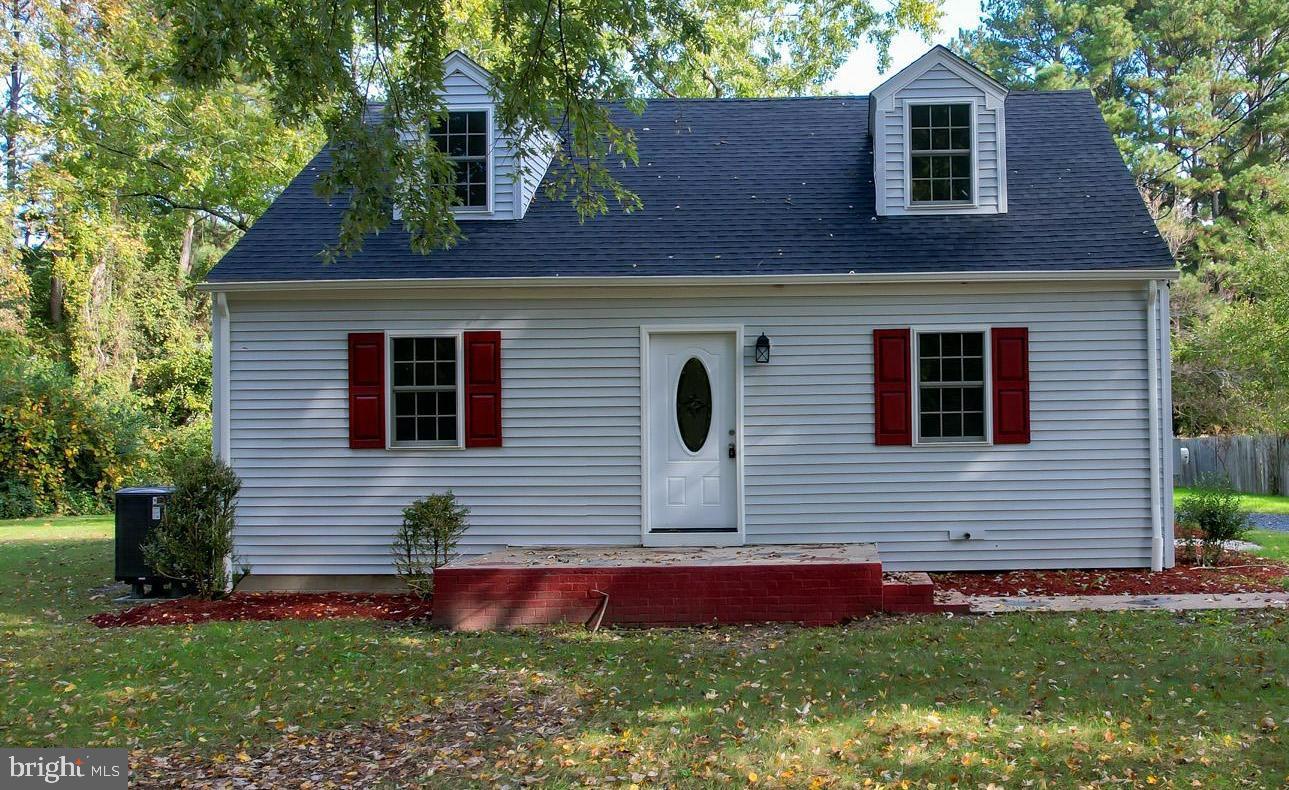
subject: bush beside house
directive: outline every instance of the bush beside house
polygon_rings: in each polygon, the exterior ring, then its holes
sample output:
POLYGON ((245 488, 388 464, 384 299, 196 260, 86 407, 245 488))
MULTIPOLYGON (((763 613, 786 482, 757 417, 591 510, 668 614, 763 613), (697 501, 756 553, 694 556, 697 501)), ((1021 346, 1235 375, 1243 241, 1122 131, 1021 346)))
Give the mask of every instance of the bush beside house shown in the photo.
POLYGON ((1246 536, 1251 527, 1247 515, 1242 508, 1239 496, 1224 478, 1209 477, 1204 479, 1188 498, 1178 504, 1176 514, 1180 529, 1178 535, 1182 542, 1180 549, 1181 560, 1212 566, 1220 563, 1226 542, 1240 540, 1246 536))
POLYGON ((416 595, 429 596, 433 590, 433 570, 448 563, 455 554, 455 549, 467 527, 468 508, 458 504, 453 493, 448 491, 419 499, 403 510, 403 522, 392 545, 393 560, 397 575, 416 595))
POLYGON ((144 555, 149 565, 163 576, 183 582, 204 599, 220 597, 238 580, 230 575, 230 567, 236 564, 233 541, 234 503, 242 484, 234 471, 219 459, 206 455, 184 460, 175 470, 173 484, 175 489, 164 510, 161 521, 151 540, 144 547, 144 555))

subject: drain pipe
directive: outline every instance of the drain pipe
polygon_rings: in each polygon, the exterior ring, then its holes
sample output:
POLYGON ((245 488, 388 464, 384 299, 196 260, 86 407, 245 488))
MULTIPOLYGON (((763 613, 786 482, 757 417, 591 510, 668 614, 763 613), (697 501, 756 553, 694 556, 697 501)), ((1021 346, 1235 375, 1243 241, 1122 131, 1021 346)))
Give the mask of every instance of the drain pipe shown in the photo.
POLYGON ((1149 422, 1149 453, 1152 538, 1151 567, 1154 572, 1163 571, 1164 545, 1162 511, 1161 469, 1160 456, 1159 351, 1158 282, 1151 280, 1148 284, 1147 310, 1149 422))

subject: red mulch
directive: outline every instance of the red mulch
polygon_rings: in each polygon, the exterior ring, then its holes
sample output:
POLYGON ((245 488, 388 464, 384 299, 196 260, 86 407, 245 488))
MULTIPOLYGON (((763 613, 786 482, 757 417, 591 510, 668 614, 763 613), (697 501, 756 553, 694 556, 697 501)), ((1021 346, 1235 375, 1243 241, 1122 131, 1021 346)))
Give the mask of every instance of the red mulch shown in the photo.
POLYGON ((1030 570, 999 573, 979 572, 931 573, 937 590, 953 590, 968 596, 981 596, 1128 595, 1217 593, 1285 592, 1282 580, 1289 576, 1289 565, 1260 558, 1235 556, 1228 558, 1229 565, 1213 568, 1181 565, 1156 573, 1141 569, 1056 570, 1030 570))
POLYGON ((234 593, 228 597, 214 601, 189 598, 172 599, 138 606, 123 610, 98 613, 89 618, 90 622, 100 627, 168 625, 218 621, 266 621, 290 619, 311 620, 354 618, 391 621, 428 620, 431 613, 430 601, 406 594, 318 593, 234 593))

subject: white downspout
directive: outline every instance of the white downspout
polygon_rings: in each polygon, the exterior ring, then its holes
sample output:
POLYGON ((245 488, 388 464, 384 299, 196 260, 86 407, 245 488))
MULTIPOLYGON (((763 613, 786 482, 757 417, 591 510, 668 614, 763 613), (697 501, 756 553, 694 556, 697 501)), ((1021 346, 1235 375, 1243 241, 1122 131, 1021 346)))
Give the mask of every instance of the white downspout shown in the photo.
POLYGON ((1164 566, 1164 540, 1162 510, 1159 403, 1158 287, 1157 281, 1149 281, 1148 286, 1147 312, 1149 423, 1149 459, 1152 538, 1151 571, 1162 571, 1164 566))
MULTIPOLYGON (((215 293, 212 305, 212 446, 214 457, 231 466, 230 343, 230 315, 226 293, 215 293)), ((231 591, 234 571, 233 564, 233 552, 224 557, 224 567, 229 586, 224 592, 231 591)))
POLYGON ((229 352, 230 334, 230 318, 227 297, 224 293, 217 293, 212 303, 212 419, 212 446, 215 456, 226 463, 231 465, 231 424, 229 352))

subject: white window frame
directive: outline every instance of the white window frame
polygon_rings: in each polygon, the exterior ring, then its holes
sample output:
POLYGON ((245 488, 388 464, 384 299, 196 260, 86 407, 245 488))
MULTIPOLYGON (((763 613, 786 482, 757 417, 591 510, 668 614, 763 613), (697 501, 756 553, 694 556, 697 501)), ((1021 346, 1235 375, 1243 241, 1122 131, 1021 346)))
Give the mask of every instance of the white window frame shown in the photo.
POLYGON ((445 112, 482 112, 486 113, 487 139, 487 182, 486 186, 487 198, 486 207, 471 207, 455 205, 450 208, 455 219, 469 219, 473 217, 489 216, 495 213, 494 190, 496 179, 494 154, 497 140, 492 106, 487 104, 470 104, 468 105, 451 105, 445 108, 445 112))
POLYGON ((977 154, 979 150, 978 131, 980 100, 971 97, 953 98, 944 97, 931 99, 903 99, 903 125, 904 205, 907 210, 916 212, 957 211, 979 207, 979 193, 980 171, 977 154), (911 113, 914 106, 965 104, 969 106, 970 141, 971 197, 969 201, 949 201, 929 202, 912 200, 912 180, 911 113))
POLYGON ((951 447, 973 448, 993 446, 993 398, 991 325, 930 325, 912 328, 910 350, 913 445, 942 448, 951 447), (946 439, 942 438, 922 439, 920 431, 921 418, 920 407, 920 335, 925 334, 937 334, 946 332, 963 333, 974 332, 982 334, 983 367, 984 439, 946 439))
POLYGON ((434 449, 444 450, 464 449, 464 380, 463 331, 440 331, 411 331, 386 332, 385 374, 386 416, 386 449, 411 449, 415 450, 434 449), (454 340, 456 352, 456 376, 457 434, 456 441, 396 441, 395 395, 393 375, 393 353, 395 340, 406 338, 449 338, 454 340))

